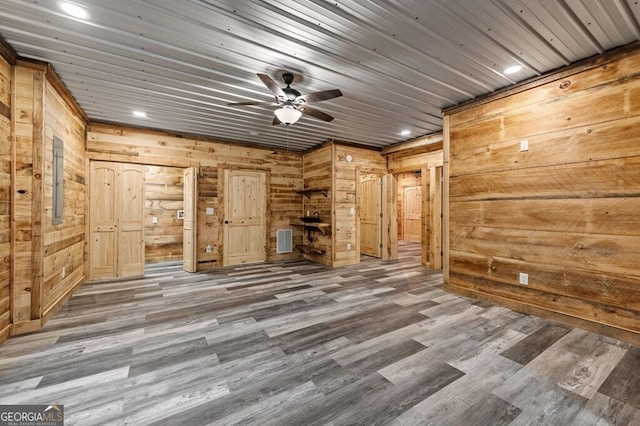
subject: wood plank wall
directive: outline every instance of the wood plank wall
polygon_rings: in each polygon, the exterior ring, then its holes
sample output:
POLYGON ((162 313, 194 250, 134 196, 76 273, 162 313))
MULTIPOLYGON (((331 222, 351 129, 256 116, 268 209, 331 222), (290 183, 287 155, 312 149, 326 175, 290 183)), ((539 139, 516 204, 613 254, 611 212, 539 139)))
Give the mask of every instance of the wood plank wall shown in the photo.
POLYGON ((198 270, 210 269, 220 265, 221 261, 218 248, 222 245, 223 238, 222 231, 220 210, 217 197, 201 197, 198 202, 197 223, 197 241, 198 263, 198 270), (213 209, 213 214, 207 214, 207 208, 213 209), (207 252, 207 246, 211 246, 211 251, 207 252))
POLYGON ((492 300, 523 311, 541 314, 636 342, 640 341, 640 201, 640 54, 637 46, 633 50, 597 58, 591 66, 584 66, 542 79, 541 84, 529 84, 504 96, 456 110, 445 111, 450 155, 450 205, 449 289, 467 295, 492 300), (519 284, 519 273, 528 273, 528 285, 519 284), (523 139, 528 141, 528 151, 520 152, 523 139))
POLYGON ((47 79, 45 97, 43 156, 44 174, 43 181, 44 189, 43 198, 44 202, 42 220, 43 249, 42 260, 43 264, 42 313, 43 323, 61 307, 64 302, 85 279, 84 258, 85 230, 85 201, 86 183, 84 153, 85 131, 86 125, 83 119, 51 82, 47 79), (52 225, 53 179, 53 140, 54 134, 64 142, 64 170, 63 187, 64 193, 63 222, 57 225, 52 225))
POLYGON ((0 344, 9 337, 11 321, 11 304, 10 293, 11 271, 11 173, 12 164, 11 159, 12 149, 11 101, 12 65, 0 55, 0 142, 0 189, 0 344))
MULTIPOLYGON (((341 266, 353 264, 360 262, 359 247, 360 242, 357 227, 358 216, 350 211, 357 212, 356 193, 360 183, 357 180, 358 173, 371 173, 383 176, 387 174, 386 161, 379 151, 344 144, 335 144, 334 163, 335 177, 334 186, 333 209, 335 213, 333 230, 334 236, 334 259, 333 266, 341 266), (346 161, 347 154, 353 158, 350 162, 346 161)), ((389 258, 389 234, 383 230, 383 258, 389 258)), ((393 238, 397 239, 397 233, 394 220, 394 233, 393 238)), ((383 220, 383 228, 385 223, 390 226, 389 220, 383 220)), ((393 212, 395 212, 395 196, 393 202, 393 212)))
POLYGON ((15 133, 14 144, 13 184, 14 204, 12 208, 14 231, 12 246, 13 255, 12 324, 11 334, 20 334, 38 330, 84 280, 85 274, 84 263, 85 195, 84 154, 85 121, 72 101, 58 91, 57 78, 46 64, 18 61, 13 71, 13 78, 15 82, 13 112, 15 133), (53 135, 64 141, 64 192, 63 223, 52 225, 53 177, 53 135))
POLYGON ((177 218, 177 211, 184 209, 183 194, 183 168, 147 165, 144 169, 145 173, 145 262, 181 261, 183 257, 183 220, 177 218), (157 223, 153 223, 153 217, 157 218, 157 223))
MULTIPOLYGON (((40 292, 41 288, 38 284, 42 277, 41 248, 41 179, 34 179, 34 168, 39 166, 38 151, 42 152, 42 118, 44 90, 44 70, 21 66, 15 66, 13 79, 15 84, 13 109, 15 148, 14 146, 13 184, 14 202, 12 215, 14 223, 13 251, 14 259, 13 266, 12 319, 12 334, 33 331, 40 327, 40 292), (40 253, 39 260, 33 265, 33 253, 40 253), (32 301, 32 288, 34 297, 32 301)), ((42 169, 35 173, 41 177, 42 169)))
MULTIPOLYGON (((199 168, 199 197, 215 198, 219 195, 217 168, 269 170, 271 176, 269 200, 270 204, 269 255, 270 260, 282 260, 299 257, 299 253, 276 254, 276 233, 278 229, 290 228, 289 221, 300 216, 300 195, 295 192, 302 188, 302 155, 298 153, 251 147, 203 138, 181 136, 165 132, 151 131, 112 125, 89 124, 87 131, 87 157, 91 159, 135 163, 147 165, 167 166, 181 168, 194 166, 199 168)), ((213 248, 217 255, 204 254, 203 240, 198 238, 198 262, 206 266, 214 262, 221 251, 221 244, 213 248)), ((200 214, 197 222, 201 227, 203 218, 200 214)), ((223 220, 218 214, 215 220, 223 220)))
MULTIPOLYGON (((304 188, 327 188, 326 196, 321 193, 314 193, 307 196, 301 196, 302 208, 298 215, 319 213, 322 222, 333 224, 333 144, 325 144, 319 148, 305 153, 303 162, 304 174, 304 188)), ((323 254, 315 254, 310 251, 303 256, 312 261, 318 262, 329 266, 333 266, 333 247, 334 231, 333 227, 324 235, 319 231, 311 232, 313 242, 308 242, 308 231, 294 226, 294 244, 312 245, 327 252, 323 254)))
POLYGON ((221 258, 223 238, 221 225, 222 219, 220 207, 218 204, 218 196, 217 179, 218 167, 201 166, 199 172, 198 180, 199 196, 197 219, 197 238, 198 270, 210 269, 220 265, 222 260, 221 258), (214 209, 214 215, 207 215, 206 212, 207 207, 214 209), (207 252, 206 248, 209 244, 212 248, 211 252, 207 252))

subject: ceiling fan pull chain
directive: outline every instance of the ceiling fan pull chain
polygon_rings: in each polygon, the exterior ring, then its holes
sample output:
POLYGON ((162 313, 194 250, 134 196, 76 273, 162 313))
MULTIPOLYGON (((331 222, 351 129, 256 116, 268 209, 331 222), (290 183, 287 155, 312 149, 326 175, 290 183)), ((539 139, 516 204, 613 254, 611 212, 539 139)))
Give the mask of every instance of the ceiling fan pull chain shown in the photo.
POLYGON ((289 125, 287 122, 286 127, 286 151, 287 155, 289 151, 288 147, 289 143, 289 125))

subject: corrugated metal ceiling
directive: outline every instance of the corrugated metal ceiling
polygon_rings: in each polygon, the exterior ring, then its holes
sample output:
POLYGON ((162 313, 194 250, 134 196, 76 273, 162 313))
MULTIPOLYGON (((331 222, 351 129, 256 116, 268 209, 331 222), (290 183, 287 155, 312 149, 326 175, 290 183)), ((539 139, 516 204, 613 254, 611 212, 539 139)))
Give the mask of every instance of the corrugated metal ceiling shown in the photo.
POLYGON ((71 18, 60 10, 58 0, 0 0, 0 33, 20 56, 50 62, 90 119, 299 150, 304 150, 331 139, 381 147, 441 130, 441 109, 639 39, 640 6, 636 0, 378 0, 369 1, 269 0, 206 1, 202 0, 76 0, 91 14, 87 21, 71 18), (336 118, 330 123, 305 115, 294 126, 272 125, 273 108, 227 106, 230 102, 274 100, 255 73, 266 73, 279 81, 282 71, 294 72, 294 87, 303 94, 339 88, 344 96, 312 105, 336 118), (502 70, 513 64, 523 65, 523 71, 507 77, 502 70), (144 110, 149 116, 143 119, 132 116, 132 110, 144 110))

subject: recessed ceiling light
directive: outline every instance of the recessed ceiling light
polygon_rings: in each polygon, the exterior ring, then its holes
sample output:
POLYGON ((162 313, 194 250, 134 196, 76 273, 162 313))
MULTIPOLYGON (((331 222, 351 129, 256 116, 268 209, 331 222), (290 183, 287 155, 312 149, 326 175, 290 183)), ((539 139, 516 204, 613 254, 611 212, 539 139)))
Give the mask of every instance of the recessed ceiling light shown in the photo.
POLYGON ((74 3, 64 1, 60 3, 60 7, 64 12, 73 17, 80 19, 88 19, 89 15, 86 9, 74 3))
POLYGON ((403 136, 406 136, 410 134, 412 132, 409 130, 404 130, 399 133, 403 136))
POLYGON ((146 118, 147 116, 147 114, 145 112, 141 111, 133 111, 132 114, 137 117, 142 118, 146 118))
POLYGON ((520 65, 515 65, 507 68, 503 71, 505 75, 506 74, 513 74, 519 72, 522 68, 522 66, 520 65))

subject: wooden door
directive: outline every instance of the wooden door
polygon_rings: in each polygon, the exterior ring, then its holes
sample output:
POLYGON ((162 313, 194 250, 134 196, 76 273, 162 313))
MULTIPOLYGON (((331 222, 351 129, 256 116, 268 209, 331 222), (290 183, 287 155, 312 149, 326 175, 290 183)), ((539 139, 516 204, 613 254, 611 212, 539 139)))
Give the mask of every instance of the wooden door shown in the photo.
POLYGON ((117 214, 118 220, 118 254, 117 258, 118 264, 118 277, 126 277, 144 274, 145 253, 144 232, 144 170, 141 165, 133 164, 119 164, 119 174, 117 178, 119 185, 117 197, 118 210, 117 214))
POLYGON ((377 175, 361 175, 360 186, 360 253, 363 254, 376 257, 381 257, 381 207, 382 195, 381 178, 377 175))
POLYGON ((90 264, 89 279, 93 280, 98 279, 113 278, 117 276, 117 216, 116 212, 117 190, 116 180, 118 171, 118 163, 90 162, 90 188, 89 192, 90 204, 90 243, 89 247, 90 253, 90 264))
POLYGON ((104 162, 91 162, 90 191, 90 266, 89 275, 90 279, 102 279, 142 275, 144 271, 144 171, 141 165, 104 162))
POLYGON ((183 269, 188 272, 196 272, 197 268, 197 254, 196 250, 197 244, 196 228, 197 220, 197 173, 196 168, 186 168, 183 175, 184 195, 184 212, 183 235, 183 269))
POLYGON ((403 220, 404 240, 416 242, 421 242, 421 213, 422 215, 421 189, 418 185, 411 187, 405 187, 403 191, 403 220))
POLYGON ((266 226, 266 216, 267 212, 266 205, 266 172, 260 171, 244 171, 224 170, 224 191, 223 202, 224 206, 223 233, 223 265, 231 265, 241 263, 266 261, 266 241, 267 237, 266 226))

